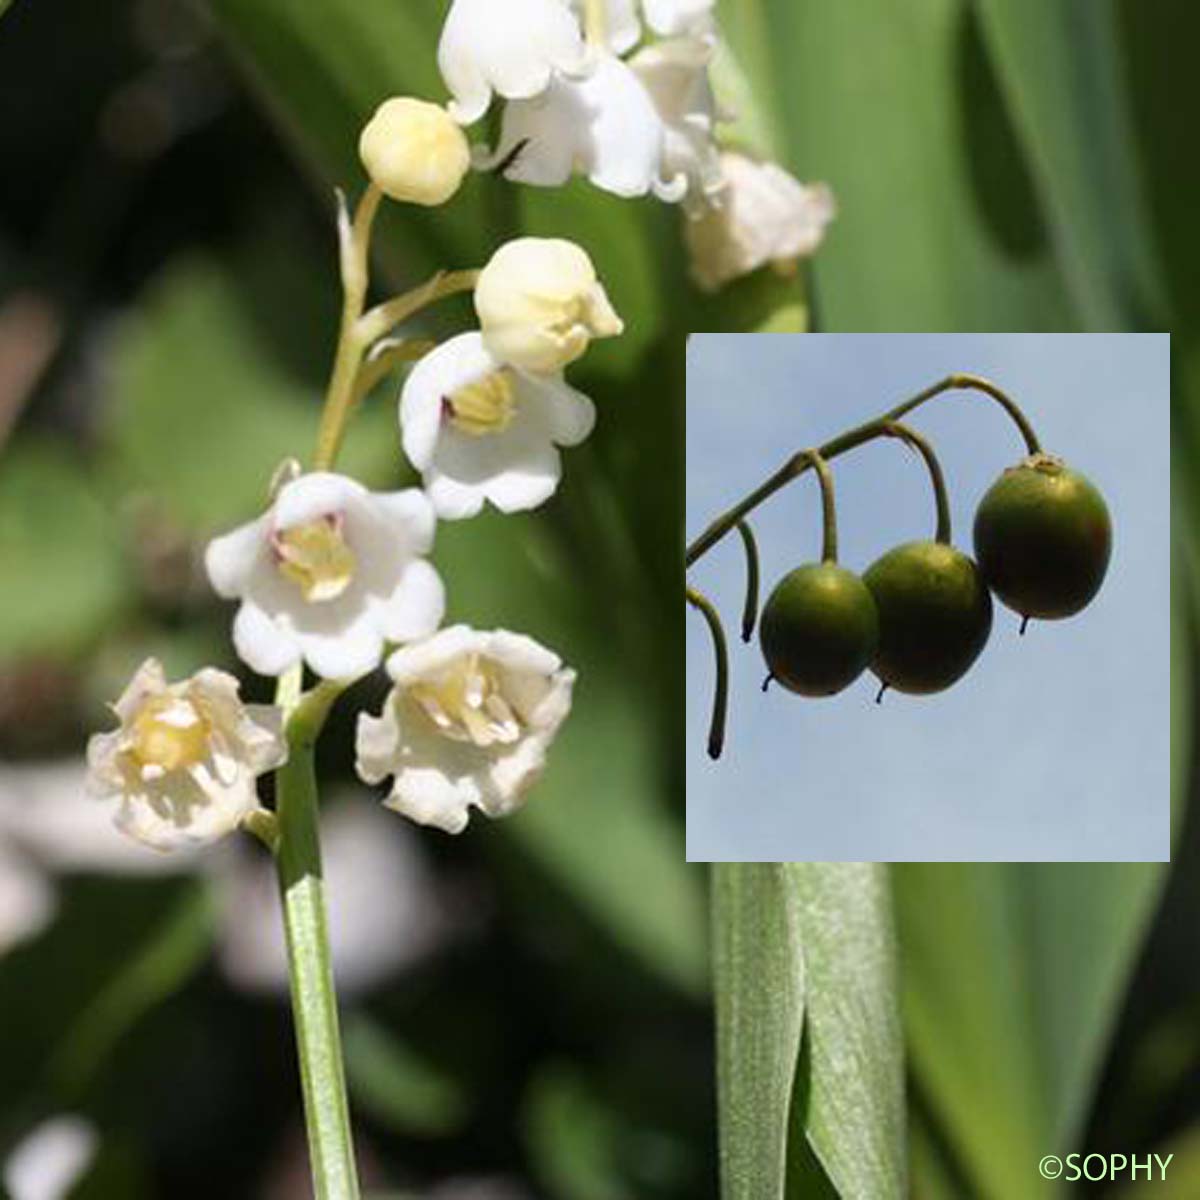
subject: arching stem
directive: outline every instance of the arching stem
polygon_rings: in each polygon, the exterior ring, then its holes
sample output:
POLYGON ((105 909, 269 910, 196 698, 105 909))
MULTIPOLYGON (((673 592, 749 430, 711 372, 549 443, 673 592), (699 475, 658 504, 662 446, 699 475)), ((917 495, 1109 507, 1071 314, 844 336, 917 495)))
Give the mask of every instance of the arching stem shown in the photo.
POLYGON ((740 521, 737 526, 744 548, 747 572, 746 579, 746 594, 743 612, 741 633, 742 641, 748 643, 752 638, 757 618, 759 589, 759 558, 756 541, 752 529, 746 521, 740 521))
POLYGON ((822 562, 836 563, 838 551, 836 513, 836 509, 832 473, 825 459, 817 449, 804 452, 817 473, 821 492, 823 528, 822 562))
MULTIPOLYGON (((886 425, 897 421, 909 412, 944 392, 961 389, 980 391, 997 401, 1017 426, 1031 455, 1040 452, 1040 444, 1032 427, 1016 403, 996 385, 981 377, 965 374, 953 374, 934 384, 885 413, 830 440, 815 450, 823 459, 830 460, 879 436, 886 425)), ((782 466, 742 500, 716 519, 686 548, 685 565, 690 566, 706 553, 732 529, 762 503, 814 465, 810 451, 802 451, 791 456, 782 466)))
POLYGON ((720 757, 723 749, 728 695, 728 655, 725 637, 720 617, 712 603, 698 591, 690 587, 686 589, 687 602, 702 613, 709 628, 713 643, 716 671, 713 705, 708 742, 708 755, 715 760, 720 757))
POLYGON ((928 470, 934 494, 937 517, 935 540, 943 545, 951 542, 951 519, 948 499, 943 472, 931 444, 925 438, 910 427, 898 422, 889 422, 884 427, 884 434, 902 439, 920 453, 928 470))

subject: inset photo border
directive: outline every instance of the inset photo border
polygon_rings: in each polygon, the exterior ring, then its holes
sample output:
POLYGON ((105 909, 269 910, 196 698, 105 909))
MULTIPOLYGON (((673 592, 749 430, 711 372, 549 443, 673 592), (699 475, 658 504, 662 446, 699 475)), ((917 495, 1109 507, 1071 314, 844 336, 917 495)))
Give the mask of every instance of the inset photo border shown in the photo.
POLYGON ((1170 342, 1159 334, 706 335, 690 338, 687 367, 687 859, 696 861, 1166 861, 1170 855, 1170 342), (976 515, 988 490, 1022 464, 1038 495, 1014 518, 1018 532, 998 551, 977 545, 976 515), (728 649, 723 727, 713 730, 717 621, 728 649), (797 568, 829 559, 826 533, 835 525, 837 571, 817 571, 770 600, 779 582, 797 568), (1053 600, 1015 599, 1012 588, 1075 590, 1058 605, 1080 611, 1048 619, 1053 600), (742 641, 746 612, 753 543, 759 579, 749 642, 742 641), (888 430, 853 431, 929 392, 929 398, 896 416, 888 430), (930 457, 943 477, 948 540, 941 535, 930 457), (935 548, 870 568, 897 546, 941 541, 935 548), (1100 494, 1112 529, 1106 570, 1103 521, 1087 482, 1100 494), (826 521, 821 476, 830 479, 834 521, 826 521), (823 447, 828 458, 797 459, 801 451, 823 447), (1088 569, 1103 572, 1097 589, 1085 577, 1088 569), (743 512, 750 537, 732 523, 743 512))

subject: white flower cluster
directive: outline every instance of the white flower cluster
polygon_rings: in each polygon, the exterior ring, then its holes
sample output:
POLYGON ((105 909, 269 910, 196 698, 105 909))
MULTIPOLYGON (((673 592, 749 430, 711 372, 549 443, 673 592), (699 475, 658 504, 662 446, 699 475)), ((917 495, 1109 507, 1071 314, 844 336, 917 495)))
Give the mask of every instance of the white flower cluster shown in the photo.
MULTIPOLYGON (((456 833, 466 827, 470 806, 496 817, 514 811, 543 768, 547 748, 569 711, 575 674, 553 653, 524 635, 456 626, 438 631, 445 609, 444 584, 429 560, 437 519, 469 518, 489 502, 504 513, 537 507, 555 492, 562 471, 558 447, 577 444, 589 434, 596 418, 593 403, 563 380, 563 367, 582 356, 592 338, 616 335, 623 328, 585 251, 565 240, 524 238, 503 245, 479 274, 474 293, 480 329, 453 337, 421 358, 402 388, 399 413, 403 448, 425 486, 378 494, 345 475, 316 470, 283 481, 264 514, 209 543, 204 562, 216 593, 239 603, 231 635, 242 661, 262 675, 278 676, 302 664, 323 679, 348 682, 380 666, 390 645, 399 647, 385 663, 395 686, 378 718, 360 715, 358 771, 371 784, 395 777, 387 805, 417 821, 456 833)), ((255 778, 286 760, 280 708, 242 705, 234 677, 210 668, 172 686, 152 659, 142 666, 114 708, 121 727, 93 737, 88 747, 92 790, 121 800, 116 822, 124 832, 160 850, 209 841, 239 826, 258 811, 255 778)), ((407 167, 401 161, 392 181, 401 192, 407 167)))
MULTIPOLYGON (((349 682, 385 664, 395 685, 380 716, 360 715, 357 748, 358 773, 371 784, 394 778, 388 808, 455 833, 465 827, 471 806, 496 817, 519 806, 570 706, 574 672, 533 639, 501 630, 443 629, 445 586, 429 560, 437 521, 474 517, 487 503, 504 513, 535 508, 555 493, 561 474, 560 449, 584 441, 595 423, 595 407, 562 374, 596 339, 618 335, 623 328, 587 253, 569 240, 522 237, 501 247, 472 281, 478 326, 424 352, 403 384, 399 405, 401 443, 423 486, 379 494, 327 468, 287 478, 276 488, 267 512, 209 544, 205 565, 216 593, 239 603, 231 634, 239 657, 262 676, 309 671, 327 680, 349 682)), ((385 99, 362 130, 357 148, 371 182, 354 217, 340 220, 342 278, 347 307, 326 415, 334 421, 330 454, 317 459, 330 464, 364 364, 387 346, 370 313, 363 314, 371 223, 381 197, 424 206, 442 205, 457 192, 472 164, 524 183, 558 187, 577 172, 616 195, 682 202, 696 282, 709 290, 767 263, 785 268, 817 246, 834 209, 828 188, 806 188, 776 165, 719 149, 710 68, 719 37, 710 0, 451 0, 437 58, 452 99, 446 107, 409 96, 385 99), (496 147, 471 149, 462 127, 483 118, 495 95, 504 99, 496 147)), ((121 726, 91 739, 89 757, 92 790, 119 799, 118 826, 160 850, 209 841, 241 825, 271 822, 258 806, 256 778, 287 760, 284 710, 242 704, 234 678, 211 668, 173 685, 150 659, 114 706, 121 726)))
POLYGON ((474 163, 479 169, 498 170, 511 181, 540 186, 562 186, 577 172, 597 186, 622 197, 652 196, 682 204, 694 280, 708 291, 769 263, 784 270, 815 249, 834 214, 831 194, 823 185, 807 188, 777 165, 718 147, 717 124, 722 119, 709 76, 720 37, 711 0, 466 0, 453 0, 440 40, 437 62, 453 98, 448 113, 464 126, 484 117, 495 95, 505 100, 496 146, 475 148, 474 163))

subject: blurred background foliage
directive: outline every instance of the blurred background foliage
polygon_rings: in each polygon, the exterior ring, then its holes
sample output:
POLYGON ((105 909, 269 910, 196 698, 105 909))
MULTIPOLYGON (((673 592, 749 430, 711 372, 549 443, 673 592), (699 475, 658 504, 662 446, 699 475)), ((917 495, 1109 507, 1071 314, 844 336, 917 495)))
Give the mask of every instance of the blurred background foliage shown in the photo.
MULTIPOLYGON (((377 1187, 448 1200, 698 1198, 715 1194, 716 1146, 703 870, 683 864, 678 542, 682 508, 683 335, 688 329, 981 330, 1171 329, 1174 334, 1177 568, 1172 623, 1177 839, 1174 865, 911 865, 892 870, 904 1008, 912 1191, 919 1196, 1031 1197, 1060 1190, 1035 1175, 1044 1152, 1175 1149, 1177 1178, 1200 1174, 1199 832, 1187 813, 1196 773, 1190 730, 1196 648, 1192 527, 1200 397, 1200 281, 1194 213, 1200 182, 1181 62, 1200 25, 1191 0, 727 0, 720 14, 758 106, 753 123, 791 170, 833 184, 841 216, 801 281, 750 278, 713 300, 688 288, 675 213, 650 202, 621 202, 582 185, 550 193, 476 177, 444 213, 386 212, 376 265, 390 289, 444 267, 471 267, 517 231, 568 235, 589 247, 629 331, 596 347, 574 374, 602 411, 596 436, 574 452, 558 500, 534 516, 443 525, 435 557, 451 588, 451 618, 517 626, 555 646, 582 671, 577 707, 545 780, 519 820, 480 827, 453 841, 384 819, 355 834, 374 802, 360 789, 336 796, 329 817, 348 822, 344 854, 329 837, 339 959, 351 1084, 367 1178, 377 1187)), ((80 1112, 100 1131, 100 1148, 79 1197, 297 1196, 307 1194, 290 1026, 270 937, 272 891, 250 846, 162 875, 119 855, 74 816, 82 745, 134 664, 153 651, 176 673, 210 662, 231 666, 227 611, 210 597, 197 564, 205 538, 255 512, 279 458, 310 448, 336 318, 332 186, 361 186, 354 150, 359 124, 391 92, 443 95, 433 59, 443 0, 15 1, 0 26, 0 564, 0 914, 14 909, 0 954, 0 1149, 55 1112, 80 1112)), ((796 1120, 805 1122, 788 1194, 816 1196, 851 1158, 856 1132, 829 1126, 838 1091, 802 1046, 797 1022, 796 1120)), ((344 466, 375 486, 400 485, 391 388, 381 388, 352 425, 344 466)), ((796 895, 822 897, 816 974, 862 926, 839 918, 836 876, 796 874, 796 895)), ((335 721, 321 763, 331 783, 351 777, 350 712, 380 693, 365 682, 335 721)))

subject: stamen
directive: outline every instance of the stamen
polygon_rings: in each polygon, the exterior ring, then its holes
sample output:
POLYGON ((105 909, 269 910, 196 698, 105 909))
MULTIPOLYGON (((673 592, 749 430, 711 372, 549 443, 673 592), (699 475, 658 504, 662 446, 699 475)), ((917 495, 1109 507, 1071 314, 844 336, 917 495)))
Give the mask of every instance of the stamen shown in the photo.
POLYGON ((170 772, 191 766, 200 761, 208 751, 209 724, 190 702, 171 695, 153 697, 145 703, 132 723, 132 741, 129 748, 144 779, 151 780, 170 772))
POLYGON ((454 740, 471 743, 482 748, 497 744, 511 744, 521 737, 521 721, 502 693, 499 673, 491 663, 477 654, 471 654, 456 661, 436 679, 414 685, 408 689, 409 696, 440 733, 454 740))
POLYGON ((501 368, 462 388, 444 398, 444 408, 448 408, 450 422, 462 432, 474 436, 480 436, 501 432, 509 426, 515 414, 516 398, 511 370, 501 368))
POLYGON ((339 513, 277 532, 272 539, 280 573, 300 587, 306 601, 317 603, 329 601, 343 594, 353 580, 357 559, 342 537, 342 521, 339 513))

